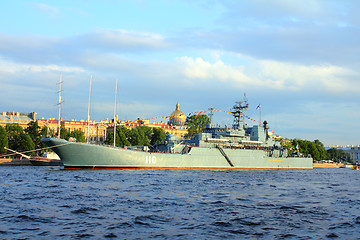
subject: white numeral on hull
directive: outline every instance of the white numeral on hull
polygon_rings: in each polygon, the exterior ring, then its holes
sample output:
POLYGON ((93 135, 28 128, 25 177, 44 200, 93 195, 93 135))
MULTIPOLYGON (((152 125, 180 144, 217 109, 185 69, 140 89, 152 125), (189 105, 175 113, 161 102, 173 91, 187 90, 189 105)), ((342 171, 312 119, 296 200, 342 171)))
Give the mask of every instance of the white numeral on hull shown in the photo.
POLYGON ((149 156, 146 156, 146 164, 155 164, 156 162, 156 156, 151 156, 153 157, 149 156))

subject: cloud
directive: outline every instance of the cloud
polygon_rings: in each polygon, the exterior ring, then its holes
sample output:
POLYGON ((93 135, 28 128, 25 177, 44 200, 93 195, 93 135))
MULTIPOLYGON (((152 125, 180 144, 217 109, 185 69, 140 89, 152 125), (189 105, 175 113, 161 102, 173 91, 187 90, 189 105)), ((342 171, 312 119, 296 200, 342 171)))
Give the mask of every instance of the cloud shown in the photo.
POLYGON ((30 65, 29 67, 28 65, 28 70, 31 72, 37 73, 53 71, 60 72, 66 72, 64 73, 71 72, 85 72, 85 70, 81 68, 77 67, 70 67, 54 65, 30 65))
MULTIPOLYGON (((17 25, 18 32, 32 32, 40 35, 26 34, 10 35, 3 31, 0 35, 0 108, 18 111, 25 109, 39 112, 39 116, 56 116, 56 108, 59 73, 63 72, 64 118, 85 118, 87 111, 89 78, 93 75, 92 108, 92 117, 96 119, 112 118, 115 78, 119 80, 119 113, 121 119, 134 119, 138 117, 152 117, 170 113, 178 100, 184 112, 205 109, 211 105, 219 109, 228 109, 246 91, 252 105, 262 104, 264 117, 268 114, 270 122, 281 135, 292 137, 321 136, 334 142, 345 134, 331 128, 338 124, 342 130, 347 128, 356 129, 351 119, 358 119, 357 113, 347 107, 359 102, 359 63, 360 47, 358 43, 360 18, 356 11, 360 4, 355 1, 290 1, 218 1, 214 0, 210 3, 189 1, 187 7, 193 14, 183 14, 179 11, 176 16, 183 16, 187 19, 173 18, 167 24, 158 25, 162 16, 152 20, 153 12, 145 25, 135 21, 123 22, 134 18, 139 10, 130 3, 125 6, 132 7, 129 16, 118 14, 117 9, 109 13, 113 21, 97 21, 102 17, 92 8, 98 5, 80 6, 87 10, 58 8, 45 4, 35 3, 37 18, 27 18, 32 28, 22 29, 25 25, 17 25), (49 20, 60 20, 37 26, 40 21, 49 20), (172 24, 176 19, 176 27, 168 28, 172 24), (152 30, 142 31, 145 27, 152 30), (93 28, 95 21, 98 28, 93 28)), ((228 115, 219 117, 226 124, 232 123, 228 115)), ((102 3, 105 10, 114 7, 110 4, 102 3)), ((164 10, 170 17, 172 9, 168 9, 164 4, 164 10)), ((258 113, 249 110, 249 115, 255 117, 258 113)))
POLYGON ((240 66, 226 64, 220 60, 212 63, 201 58, 182 57, 178 59, 182 66, 183 75, 190 79, 196 79, 204 81, 208 80, 213 80, 230 83, 236 88, 259 87, 270 90, 271 89, 297 91, 302 91, 306 90, 311 91, 317 90, 326 91, 330 93, 336 93, 350 91, 360 93, 359 88, 359 83, 355 89, 353 83, 346 79, 347 77, 358 74, 349 69, 337 66, 327 65, 310 65, 310 66, 284 62, 265 60, 260 60, 243 56, 239 56, 239 62, 242 61, 248 63, 240 66))
MULTIPOLYGON (((71 37, 49 37, 34 35, 14 35, 0 34, 0 56, 23 62, 39 63, 78 64, 74 61, 79 60, 82 55, 88 57, 87 61, 81 63, 92 62, 91 57, 95 62, 97 56, 101 55, 107 58, 111 56, 125 56, 130 57, 129 54, 133 54, 132 57, 133 58, 147 52, 164 51, 170 50, 173 46, 166 38, 158 34, 151 33, 120 30, 115 30, 101 29, 96 31, 71 37)), ((89 66, 93 67, 93 63, 89 66)))
POLYGON ((100 29, 96 31, 88 34, 80 35, 78 40, 84 43, 88 43, 91 47, 104 49, 114 51, 136 52, 140 51, 159 50, 163 50, 168 49, 172 46, 166 39, 165 37, 159 34, 143 32, 129 31, 121 29, 114 30, 108 29, 100 29))
POLYGON ((200 79, 204 80, 209 79, 215 79, 219 81, 226 82, 242 83, 247 84, 257 85, 260 83, 256 80, 250 78, 243 73, 242 66, 237 67, 224 64, 223 62, 219 60, 212 64, 212 63, 203 60, 202 58, 198 57, 194 59, 190 57, 181 57, 177 60, 182 63, 183 67, 183 73, 187 78, 194 79, 200 79))
POLYGON ((352 91, 359 92, 349 82, 346 77, 356 73, 349 69, 343 67, 328 65, 309 65, 311 66, 265 60, 258 61, 260 73, 262 74, 262 78, 267 79, 265 82, 271 84, 275 88, 282 89, 297 90, 299 91, 304 90, 320 90, 334 93, 335 92, 341 92, 352 91))
POLYGON ((65 73, 74 72, 85 72, 85 70, 79 67, 66 66, 62 66, 53 64, 48 65, 40 64, 27 64, 19 63, 12 61, 7 61, 2 58, 0 58, 0 72, 5 73, 13 74, 34 73, 41 73, 54 71, 57 72, 67 72, 65 73))
MULTIPOLYGON (((297 62, 282 61, 275 59, 262 59, 255 56, 219 49, 198 49, 199 56, 208 53, 216 60, 210 61, 203 57, 183 56, 175 57, 171 60, 162 58, 162 53, 172 52, 180 47, 171 43, 163 36, 158 34, 126 31, 122 30, 102 30, 67 38, 59 38, 32 36, 15 36, 1 34, 0 39, 0 47, 3 66, 0 70, 3 74, 16 73, 23 74, 29 72, 39 73, 53 71, 75 73, 102 71, 105 76, 116 77, 120 75, 130 80, 137 79, 147 86, 146 79, 162 85, 180 80, 186 82, 186 86, 180 86, 184 89, 189 89, 190 85, 199 87, 205 83, 226 84, 238 89, 254 88, 259 87, 270 90, 290 91, 319 90, 331 93, 339 93, 348 91, 358 93, 360 88, 355 86, 359 86, 355 79, 359 76, 359 72, 349 68, 327 63, 308 64, 297 62), (155 52, 149 59, 145 53, 149 51, 155 52)), ((192 49, 183 49, 190 53, 192 49)))
POLYGON ((360 48, 355 39, 359 38, 358 26, 360 22, 360 18, 356 11, 360 6, 360 2, 354 1, 280 1, 254 0, 256 1, 218 1, 224 10, 222 15, 216 23, 222 27, 215 27, 210 30, 199 29, 182 33, 186 37, 177 41, 184 46, 197 48, 220 49, 224 51, 230 51, 260 59, 284 62, 293 62, 298 64, 307 65, 329 64, 339 66, 348 66, 352 64, 354 69, 359 63, 360 48))
POLYGON ((66 54, 63 47, 65 40, 61 38, 57 37, 48 37, 36 35, 9 35, 0 33, 0 57, 21 63, 38 64, 48 64, 59 63, 59 62, 63 63, 66 59, 66 54))
POLYGON ((57 17, 61 14, 61 10, 58 8, 47 4, 41 3, 32 3, 32 7, 33 6, 37 9, 42 13, 49 16, 53 17, 57 17))

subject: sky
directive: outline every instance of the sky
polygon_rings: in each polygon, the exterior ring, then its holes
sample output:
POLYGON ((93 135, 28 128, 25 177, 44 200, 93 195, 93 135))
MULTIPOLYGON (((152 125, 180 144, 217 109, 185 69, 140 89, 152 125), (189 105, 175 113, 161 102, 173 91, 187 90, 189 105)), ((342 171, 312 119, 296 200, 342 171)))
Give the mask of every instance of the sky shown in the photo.
POLYGON ((267 120, 273 133, 289 139, 298 138, 312 141, 318 139, 327 146, 360 144, 360 43, 360 1, 354 0, 233 0, 108 0, 46 1, 16 0, 8 1, 2 0, 0 14, 0 112, 37 112, 37 118, 58 117, 58 96, 60 76, 62 74, 62 117, 67 120, 88 118, 89 85, 92 78, 90 118, 97 121, 114 118, 115 86, 118 81, 116 112, 121 120, 147 119, 170 115, 178 101, 184 114, 207 110, 210 106, 220 111, 214 115, 214 123, 230 126, 234 118, 226 113, 238 101, 243 100, 245 92, 249 105, 246 115, 256 120, 267 120), (261 103, 261 112, 255 108, 261 103))

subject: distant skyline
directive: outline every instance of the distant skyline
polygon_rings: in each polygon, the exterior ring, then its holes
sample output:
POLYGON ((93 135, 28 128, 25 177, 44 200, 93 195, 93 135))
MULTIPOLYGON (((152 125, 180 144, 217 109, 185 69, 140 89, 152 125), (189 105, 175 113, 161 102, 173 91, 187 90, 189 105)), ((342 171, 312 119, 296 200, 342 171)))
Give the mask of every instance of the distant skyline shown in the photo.
POLYGON ((318 139, 326 145, 360 145, 360 131, 358 126, 360 98, 359 40, 360 31, 359 0, 301 0, 204 1, 190 0, 118 1, 114 0, 94 1, 34 1, 14 0, 3 1, 0 16, 0 111, 30 112, 36 111, 39 118, 57 117, 58 85, 61 71, 63 82, 63 100, 62 115, 64 119, 87 119, 87 111, 90 75, 92 76, 91 119, 96 120, 113 118, 115 81, 118 80, 117 114, 121 120, 134 120, 139 117, 145 119, 169 115, 179 101, 182 112, 187 113, 206 110, 210 107, 225 111, 214 113, 215 124, 232 125, 232 116, 225 113, 246 94, 250 105, 246 114, 254 119, 259 120, 259 110, 255 108, 261 103, 261 120, 268 120, 271 130, 283 137, 313 140, 318 139))

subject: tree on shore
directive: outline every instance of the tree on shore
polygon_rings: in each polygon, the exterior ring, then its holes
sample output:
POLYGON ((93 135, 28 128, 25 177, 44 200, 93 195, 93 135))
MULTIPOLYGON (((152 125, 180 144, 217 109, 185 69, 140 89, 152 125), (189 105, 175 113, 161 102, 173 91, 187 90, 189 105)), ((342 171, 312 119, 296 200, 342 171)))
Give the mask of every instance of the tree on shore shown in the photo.
POLYGON ((210 123, 210 120, 208 116, 206 115, 200 115, 202 116, 195 115, 191 115, 186 118, 185 126, 186 124, 188 127, 188 134, 184 137, 190 139, 194 137, 195 133, 197 133, 202 132, 206 125, 210 123))
POLYGON ((46 146, 41 142, 41 130, 39 126, 37 121, 32 121, 27 124, 29 126, 23 131, 29 135, 35 146, 35 149, 40 149, 46 146))
POLYGON ((73 130, 70 134, 70 138, 71 137, 75 138, 77 142, 85 142, 85 135, 83 131, 79 129, 75 129, 77 130, 73 130))
POLYGON ((62 121, 60 124, 60 138, 63 139, 68 140, 70 137, 70 133, 65 127, 64 123, 62 121))
MULTIPOLYGON (((21 152, 33 150, 35 149, 35 145, 30 136, 26 133, 24 131, 20 125, 18 124, 7 124, 5 127, 6 132, 7 132, 9 148, 16 151, 21 152)), ((27 155, 32 155, 35 153, 33 152, 29 152, 31 153, 27 153, 27 155)))
MULTIPOLYGON (((122 147, 131 145, 129 141, 128 142, 129 129, 126 128, 122 126, 123 127, 117 127, 116 130, 116 139, 115 146, 122 147)), ((107 138, 105 142, 110 145, 113 145, 114 141, 114 133, 112 132, 108 132, 107 138)))
POLYGON ((152 131, 150 127, 146 126, 139 126, 135 128, 133 128, 131 129, 129 135, 129 139, 128 139, 132 146, 150 146, 150 140, 152 133, 152 131))
MULTIPOLYGON (((129 129, 121 127, 116 128, 116 141, 115 145, 119 147, 130 146, 153 146, 156 142, 165 140, 166 135, 163 129, 157 128, 151 128, 147 126, 139 126, 135 128, 129 129)), ((114 141, 114 136, 113 132, 109 132, 107 136, 106 143, 112 145, 114 141)))
POLYGON ((305 156, 311 155, 312 157, 315 161, 324 160, 328 160, 329 158, 327 151, 326 151, 324 146, 320 141, 316 139, 316 140, 312 142, 307 140, 295 139, 290 140, 286 139, 288 140, 282 140, 282 145, 288 149, 289 154, 299 152, 305 156))
POLYGON ((41 138, 46 138, 52 136, 52 132, 53 132, 50 128, 49 130, 47 126, 43 126, 40 131, 41 138))
POLYGON ((351 160, 350 153, 345 152, 344 150, 335 148, 330 148, 332 149, 328 149, 327 151, 329 158, 329 160, 332 160, 336 162, 350 162, 351 160))
POLYGON ((0 153, 6 153, 7 151, 8 150, 4 149, 8 147, 8 139, 5 128, 1 126, 0 127, 0 153))
POLYGON ((153 133, 150 138, 150 144, 151 146, 157 143, 158 142, 164 141, 166 137, 166 133, 162 130, 164 129, 158 128, 154 128, 152 129, 153 133))

